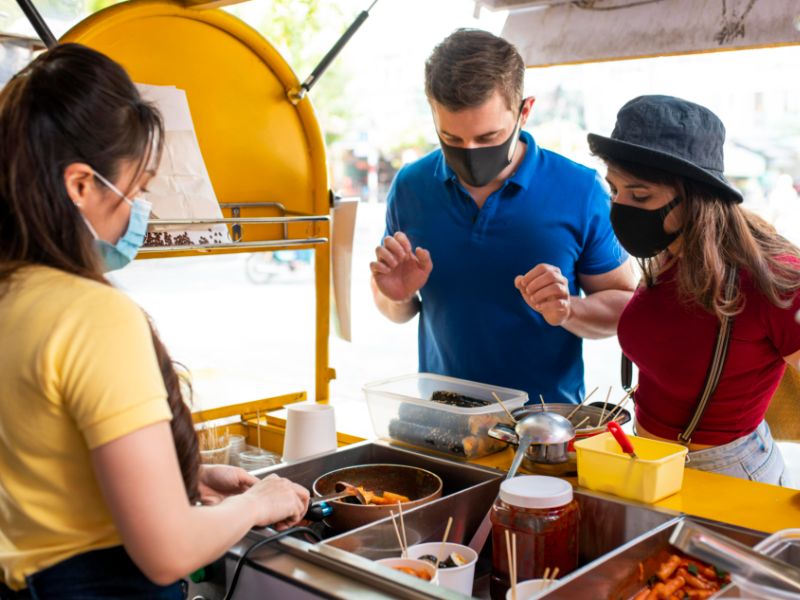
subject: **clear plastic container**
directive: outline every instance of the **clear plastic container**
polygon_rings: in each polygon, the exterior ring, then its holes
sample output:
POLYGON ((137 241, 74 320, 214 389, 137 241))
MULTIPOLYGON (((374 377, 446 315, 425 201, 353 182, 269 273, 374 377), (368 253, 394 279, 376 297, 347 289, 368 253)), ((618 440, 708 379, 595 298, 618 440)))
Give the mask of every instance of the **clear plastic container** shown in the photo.
POLYGON ((244 469, 249 471, 253 471, 275 465, 281 463, 281 456, 271 452, 258 448, 254 449, 239 453, 239 466, 244 469))
MULTIPOLYGON (((793 566, 800 567, 800 529, 787 529, 779 531, 763 540, 754 546, 754 550, 766 555, 783 561, 793 566)), ((800 600, 800 593, 759 585, 732 573, 731 578, 735 584, 746 596, 759 599, 778 600, 800 600)))
POLYGON ((529 400, 526 392, 433 374, 419 373, 365 384, 364 389, 374 430, 378 437, 393 439, 419 447, 469 459, 482 457, 505 448, 505 443, 489 437, 488 430, 498 422, 511 422, 491 394, 496 393, 509 411, 521 407, 529 400))
POLYGON ((221 464, 225 465, 229 464, 230 444, 229 442, 224 446, 214 449, 200 450, 201 463, 206 464, 221 464))

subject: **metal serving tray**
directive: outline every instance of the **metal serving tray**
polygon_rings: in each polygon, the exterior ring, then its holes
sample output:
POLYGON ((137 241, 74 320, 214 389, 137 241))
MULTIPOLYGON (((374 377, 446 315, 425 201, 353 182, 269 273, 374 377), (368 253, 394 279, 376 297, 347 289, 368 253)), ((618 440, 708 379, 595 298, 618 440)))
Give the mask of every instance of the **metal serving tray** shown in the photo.
MULTIPOLYGON (((400 554, 391 519, 385 519, 313 544, 293 539, 286 539, 254 553, 253 560, 244 570, 236 594, 237 599, 262 597, 268 594, 282 598, 337 598, 357 600, 379 598, 434 598, 457 599, 463 596, 375 565, 373 559, 400 554)), ((595 598, 616 600, 629 598, 638 587, 638 562, 667 551, 669 535, 680 517, 677 513, 655 509, 611 496, 577 490, 575 496, 581 508, 579 569, 557 582, 545 597, 557 599, 595 598)), ((455 517, 449 541, 467 543, 496 497, 503 475, 501 471, 435 457, 379 441, 356 444, 324 456, 286 465, 270 467, 256 473, 260 477, 274 472, 308 487, 321 474, 340 467, 357 464, 393 463, 417 466, 431 470, 442 478, 444 486, 443 498, 404 513, 409 544, 441 539, 448 516, 455 517)), ((489 540, 479 560, 473 597, 488 598, 488 585, 492 548, 489 540)), ((757 532, 697 519, 705 524, 750 546, 765 536, 757 532)), ((229 553, 226 566, 229 579, 233 565, 242 551, 271 531, 253 531, 229 553)))

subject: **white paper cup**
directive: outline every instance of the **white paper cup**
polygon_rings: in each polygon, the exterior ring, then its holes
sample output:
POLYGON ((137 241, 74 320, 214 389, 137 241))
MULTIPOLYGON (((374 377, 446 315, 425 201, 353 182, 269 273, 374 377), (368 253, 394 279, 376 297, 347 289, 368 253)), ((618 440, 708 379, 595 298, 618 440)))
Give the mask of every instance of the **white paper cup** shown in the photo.
POLYGON ((438 583, 440 587, 447 588, 468 596, 472 596, 475 570, 478 555, 472 548, 460 544, 446 543, 442 546, 441 542, 429 542, 408 547, 408 557, 415 560, 424 555, 436 555, 440 562, 446 560, 452 552, 457 552, 468 561, 464 566, 438 569, 438 583))
MULTIPOLYGON (((408 558, 387 558, 374 561, 378 564, 394 569, 401 567, 410 568, 418 572, 425 571, 432 578, 426 582, 439 585, 438 573, 434 566, 429 562, 421 560, 408 558)), ((417 578, 425 583, 425 579, 417 578)), ((403 571, 397 571, 403 574, 403 571)), ((409 576, 412 575, 404 573, 409 576)))
MULTIPOLYGON (((536 598, 540 598, 553 584, 553 580, 537 579, 533 579, 517 583, 517 600, 532 600, 536 598)), ((512 588, 509 588, 506 595, 506 600, 513 600, 512 588)))
POLYGON ((314 403, 302 403, 287 406, 286 430, 283 451, 283 458, 287 461, 293 461, 333 451, 337 448, 336 428, 334 410, 330 405, 314 403))

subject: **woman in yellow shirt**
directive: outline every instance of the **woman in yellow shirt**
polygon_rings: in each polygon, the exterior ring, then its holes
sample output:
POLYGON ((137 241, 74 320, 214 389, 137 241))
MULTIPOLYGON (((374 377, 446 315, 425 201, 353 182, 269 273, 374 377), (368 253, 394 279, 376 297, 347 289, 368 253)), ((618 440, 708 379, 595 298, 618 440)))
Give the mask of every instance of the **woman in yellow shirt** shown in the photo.
POLYGON ((123 69, 105 56, 81 46, 66 43, 43 54, 11 80, 0 94, 0 598, 158 598, 182 598, 176 580, 220 556, 253 526, 276 524, 281 529, 296 523, 307 510, 308 490, 276 476, 259 480, 236 468, 200 468, 197 440, 174 366, 143 313, 131 300, 108 284, 102 273, 109 267, 121 267, 134 257, 144 237, 150 205, 137 197, 156 171, 164 131, 159 113, 142 99, 123 69))

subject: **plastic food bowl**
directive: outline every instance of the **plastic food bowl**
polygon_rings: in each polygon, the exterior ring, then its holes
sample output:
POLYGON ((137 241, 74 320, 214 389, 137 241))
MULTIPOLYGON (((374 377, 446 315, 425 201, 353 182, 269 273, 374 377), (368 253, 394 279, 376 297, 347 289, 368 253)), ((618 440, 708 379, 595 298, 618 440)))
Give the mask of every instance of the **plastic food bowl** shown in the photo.
POLYGON ((442 568, 438 569, 438 586, 456 591, 467 596, 472 596, 474 581, 475 569, 478 557, 477 553, 470 547, 454 543, 429 542, 408 547, 408 557, 414 559, 418 559, 422 556, 427 555, 437 556, 440 561, 446 560, 452 552, 456 552, 466 559, 468 563, 456 567, 442 568))
POLYGON ((416 373, 366 384, 364 390, 374 430, 378 438, 389 438, 418 447, 468 459, 479 458, 506 448, 506 443, 489 437, 488 430, 498 422, 511 422, 491 393, 497 394, 503 403, 510 411, 522 407, 528 399, 527 393, 517 390, 487 385, 460 379, 427 373, 416 373), (433 394, 439 392, 454 394, 479 401, 482 405, 467 405, 461 406, 432 401, 433 394))
POLYGON ((414 577, 418 580, 436 585, 438 585, 438 575, 437 570, 432 563, 423 560, 402 558, 386 558, 375 561, 376 563, 395 570, 409 577, 414 577), (419 572, 423 571, 427 573, 431 579, 427 580, 404 573, 400 568, 409 568, 415 571, 419 572))
POLYGON ((679 491, 682 487, 685 459, 688 449, 682 445, 628 435, 639 458, 635 459, 623 453, 619 445, 609 432, 578 441, 574 444, 577 455, 578 477, 578 485, 585 488, 647 503, 653 503, 679 491))

